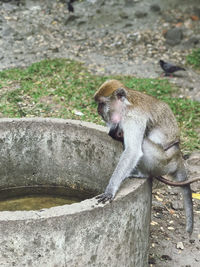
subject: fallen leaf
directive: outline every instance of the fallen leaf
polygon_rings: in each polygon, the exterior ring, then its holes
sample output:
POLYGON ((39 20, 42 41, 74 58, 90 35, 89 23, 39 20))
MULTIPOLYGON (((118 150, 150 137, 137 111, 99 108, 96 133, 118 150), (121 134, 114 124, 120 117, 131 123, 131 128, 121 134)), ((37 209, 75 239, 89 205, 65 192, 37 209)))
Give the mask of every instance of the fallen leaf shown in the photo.
POLYGON ((81 111, 75 110, 73 110, 72 113, 78 116, 83 116, 84 115, 81 111))
POLYGON ((155 226, 153 225, 158 225, 158 223, 154 221, 153 222, 152 220, 151 225, 155 226))
POLYGON ((36 81, 35 84, 41 84, 43 82, 39 81, 36 81))
POLYGON ((178 242, 176 247, 178 248, 176 249, 180 249, 183 250, 184 248, 184 246, 182 242, 178 242))
POLYGON ((183 24, 184 23, 180 22, 176 24, 176 27, 181 27, 183 24))
POLYGON ((167 31, 167 29, 164 29, 162 32, 163 36, 165 36, 167 31))
POLYGON ((198 21, 199 19, 199 17, 195 15, 192 15, 191 18, 193 21, 198 21))
POLYGON ((163 202, 163 199, 157 196, 154 197, 158 200, 158 201, 163 202))
POLYGON ((169 213, 172 214, 176 213, 175 212, 174 210, 170 209, 169 208, 169 213))
POLYGON ((200 193, 192 193, 192 197, 196 199, 199 199, 200 201, 200 193))

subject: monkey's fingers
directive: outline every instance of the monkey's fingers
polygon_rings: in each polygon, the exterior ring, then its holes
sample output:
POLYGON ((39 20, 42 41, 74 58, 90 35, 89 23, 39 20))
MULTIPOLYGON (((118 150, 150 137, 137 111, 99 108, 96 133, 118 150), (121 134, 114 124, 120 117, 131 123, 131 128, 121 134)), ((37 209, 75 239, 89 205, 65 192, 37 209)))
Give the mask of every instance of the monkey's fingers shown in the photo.
POLYGON ((104 193, 102 194, 97 196, 96 199, 98 199, 98 203, 101 203, 102 201, 103 204, 107 202, 107 201, 112 202, 113 197, 112 194, 108 193, 104 193))

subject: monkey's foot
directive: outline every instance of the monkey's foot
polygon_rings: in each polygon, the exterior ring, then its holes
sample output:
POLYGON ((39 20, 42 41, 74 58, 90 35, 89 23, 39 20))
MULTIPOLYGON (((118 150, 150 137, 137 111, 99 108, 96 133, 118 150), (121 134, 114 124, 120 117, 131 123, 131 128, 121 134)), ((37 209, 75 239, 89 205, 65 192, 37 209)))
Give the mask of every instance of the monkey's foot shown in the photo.
POLYGON ((96 199, 98 199, 98 203, 101 203, 102 201, 103 204, 107 202, 107 201, 112 202, 113 198, 113 195, 110 193, 104 193, 102 194, 97 196, 96 199))

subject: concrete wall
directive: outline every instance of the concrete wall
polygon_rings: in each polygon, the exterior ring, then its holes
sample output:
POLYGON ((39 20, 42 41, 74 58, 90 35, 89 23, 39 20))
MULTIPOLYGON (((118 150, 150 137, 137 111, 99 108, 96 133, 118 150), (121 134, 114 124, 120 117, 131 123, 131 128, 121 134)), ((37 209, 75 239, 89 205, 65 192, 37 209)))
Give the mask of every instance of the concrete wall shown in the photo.
MULTIPOLYGON (((112 203, 98 205, 95 198, 87 199, 81 202, 37 211, 0 212, 0 266, 8 267, 12 266, 69 267, 101 266, 110 267, 143 267, 147 266, 150 215, 151 205, 151 185, 150 181, 139 179, 128 179, 123 184, 115 199, 112 203)), ((116 164, 122 149, 121 145, 108 137, 105 128, 91 124, 64 120, 40 119, 0 119, 0 189, 10 186, 45 184, 67 184, 103 191, 116 164)))
POLYGON ((16 119, 0 119, 0 151, 1 155, 0 168, 0 187, 9 186, 20 186, 24 185, 28 186, 37 184, 60 185, 71 185, 76 186, 80 185, 102 191, 106 185, 122 150, 122 145, 108 137, 104 127, 81 122, 73 122, 65 120, 51 119, 26 119, 22 120, 16 119))

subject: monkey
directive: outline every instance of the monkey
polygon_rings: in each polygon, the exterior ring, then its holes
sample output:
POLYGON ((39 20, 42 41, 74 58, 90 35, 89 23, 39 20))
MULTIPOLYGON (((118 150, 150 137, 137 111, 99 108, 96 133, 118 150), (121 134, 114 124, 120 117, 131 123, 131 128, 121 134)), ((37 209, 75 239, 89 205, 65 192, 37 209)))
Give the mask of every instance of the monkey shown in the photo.
MULTIPOLYGON (((185 182, 187 179, 187 175, 179 145, 180 137, 179 129, 174 115, 169 106, 164 102, 154 97, 138 91, 125 87, 119 80, 108 80, 102 84, 95 94, 94 99, 98 105, 97 109, 98 113, 106 123, 110 130, 109 134, 119 141, 123 141, 124 149, 121 155, 118 163, 109 181, 104 193, 96 197, 99 203, 103 203, 113 200, 123 180, 130 176, 135 177, 146 178, 159 177, 165 175, 170 175, 178 182, 185 182)), ((181 186, 183 196, 186 219, 186 230, 190 235, 193 230, 193 211, 192 194, 190 186, 187 182, 181 186)))
MULTIPOLYGON (((167 179, 161 176, 156 176, 158 177, 153 177, 155 178, 159 181, 171 186, 184 186, 195 182, 200 181, 200 179, 199 177, 192 179, 179 182, 175 182, 167 179)), ((118 141, 122 142, 124 148, 123 133, 122 129, 120 129, 119 125, 120 124, 116 125, 112 128, 110 130, 108 134, 110 136, 114 139, 118 141)), ((177 143, 172 143, 171 145, 164 149, 165 151, 170 148, 170 147, 175 145, 179 145, 179 142, 175 142, 177 143)))
POLYGON ((123 140, 123 132, 119 125, 120 124, 118 124, 114 125, 114 126, 110 128, 108 135, 112 137, 114 139, 118 141, 122 142, 122 145, 124 141, 123 140))

